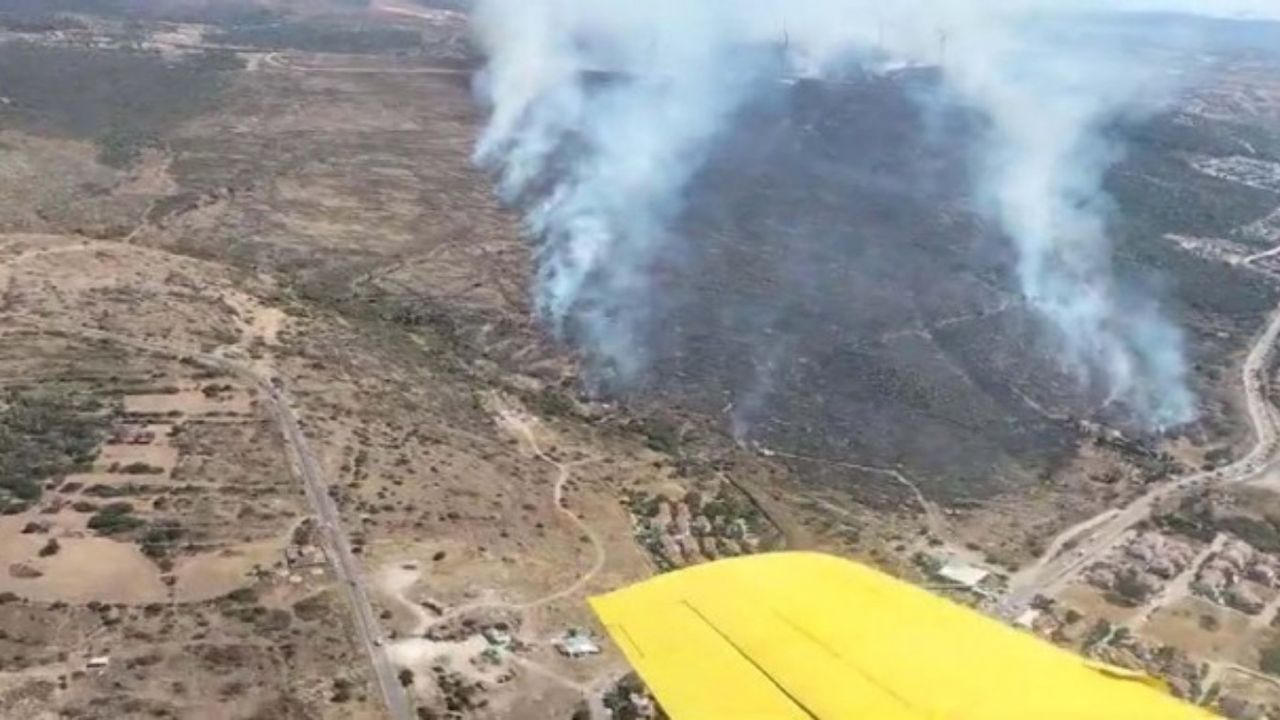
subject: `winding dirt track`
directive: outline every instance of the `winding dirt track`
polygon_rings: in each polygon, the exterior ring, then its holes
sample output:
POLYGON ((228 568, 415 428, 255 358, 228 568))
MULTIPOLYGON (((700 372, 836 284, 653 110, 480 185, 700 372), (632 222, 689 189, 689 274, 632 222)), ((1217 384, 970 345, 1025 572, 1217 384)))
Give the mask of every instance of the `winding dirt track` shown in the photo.
MULTIPOLYGON (((896 469, 879 467, 813 457, 779 451, 767 450, 766 454, 771 457, 775 457, 846 468, 862 472, 888 477, 909 490, 923 511, 928 532, 935 537, 941 539, 947 537, 947 525, 942 513, 936 505, 928 500, 917 484, 896 469)), ((805 495, 805 498, 822 504, 826 501, 805 495)))
POLYGON ((517 414, 504 409, 499 412, 499 417, 509 429, 518 434, 534 456, 555 468, 557 474, 552 490, 552 501, 557 512, 563 517, 591 543, 594 557, 591 566, 566 587, 530 601, 518 603, 499 601, 481 601, 460 606, 441 616, 434 624, 439 624, 478 609, 500 609, 523 612, 538 608, 580 593, 603 568, 607 561, 607 552, 597 533, 584 521, 564 504, 564 488, 571 475, 571 469, 576 466, 594 462, 597 458, 588 458, 569 463, 562 463, 548 456, 542 449, 529 423, 517 414))
MULTIPOLYGON (((541 447, 529 422, 517 413, 501 407, 497 417, 507 429, 515 433, 533 456, 555 468, 556 477, 552 487, 552 498, 556 511, 591 543, 594 558, 590 567, 564 588, 526 602, 482 601, 459 606, 440 616, 431 625, 436 626, 468 613, 484 609, 501 609, 523 614, 529 611, 580 594, 603 568, 607 561, 607 551, 595 530, 564 504, 564 489, 574 467, 594 462, 596 458, 591 457, 568 463, 562 463, 549 456, 541 447)), ((588 684, 580 683, 528 658, 510 655, 511 660, 525 669, 548 678, 569 689, 581 694, 586 702, 590 720, 607 720, 611 715, 603 704, 603 693, 617 678, 610 674, 588 684)))

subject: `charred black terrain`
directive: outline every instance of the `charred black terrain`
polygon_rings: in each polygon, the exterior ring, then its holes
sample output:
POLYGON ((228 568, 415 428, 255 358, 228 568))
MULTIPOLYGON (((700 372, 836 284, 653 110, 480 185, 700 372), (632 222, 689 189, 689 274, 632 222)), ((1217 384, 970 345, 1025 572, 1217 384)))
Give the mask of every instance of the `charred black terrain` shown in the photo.
MULTIPOLYGON (((968 170, 981 128, 979 118, 926 101, 936 90, 926 72, 834 83, 785 84, 742 116, 692 190, 671 262, 657 270, 666 279, 649 332, 661 358, 654 376, 656 392, 703 412, 720 415, 744 438, 800 455, 910 469, 940 498, 981 498, 1048 474, 1086 438, 1075 420, 1104 417, 1124 424, 1124 413, 1068 373, 1018 292, 1009 244, 974 208, 980 204, 968 170)), ((1107 180, 1115 196, 1116 255, 1126 283, 1159 288, 1168 312, 1182 321, 1196 365, 1195 384, 1206 403, 1205 427, 1217 425, 1226 349, 1244 344, 1275 303, 1275 289, 1267 280, 1222 261, 1189 254, 1165 236, 1229 237, 1280 207, 1280 195, 1205 175, 1188 164, 1188 155, 1232 155, 1237 133, 1277 140, 1271 131, 1188 118, 1175 112, 1122 130, 1133 149, 1107 180)))

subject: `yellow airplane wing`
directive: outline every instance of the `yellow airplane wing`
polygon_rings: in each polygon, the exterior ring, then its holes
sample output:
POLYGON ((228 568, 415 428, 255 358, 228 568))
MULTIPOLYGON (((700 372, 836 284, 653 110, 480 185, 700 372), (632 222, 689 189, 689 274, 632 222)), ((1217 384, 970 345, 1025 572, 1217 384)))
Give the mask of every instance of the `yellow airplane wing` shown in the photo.
POLYGON ((1167 696, 1161 683, 1141 675, 1092 663, 1021 631, 854 562, 815 553, 777 553, 725 560, 667 574, 589 601, 610 634, 673 720, 1204 720, 1214 716, 1167 696))

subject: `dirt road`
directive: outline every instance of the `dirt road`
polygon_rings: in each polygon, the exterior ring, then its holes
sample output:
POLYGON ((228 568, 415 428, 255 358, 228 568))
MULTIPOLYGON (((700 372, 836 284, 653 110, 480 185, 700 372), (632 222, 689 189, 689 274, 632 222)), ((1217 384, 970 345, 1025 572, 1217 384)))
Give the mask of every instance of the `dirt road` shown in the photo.
POLYGON ((568 521, 592 545, 593 563, 569 585, 543 596, 525 602, 481 601, 456 607, 438 618, 434 624, 439 625, 467 613, 480 609, 503 609, 521 613, 544 606, 580 593, 603 568, 607 561, 607 551, 597 532, 565 505, 564 488, 571 476, 571 471, 574 466, 595 462, 595 457, 562 464, 543 451, 529 422, 518 414, 504 408, 498 412, 498 418, 511 432, 515 433, 533 456, 555 468, 557 474, 552 489, 552 499, 556 511, 568 521))
MULTIPOLYGON (((782 458, 845 468, 861 472, 888 477, 910 491, 923 511, 927 530, 935 538, 942 539, 948 536, 946 522, 941 511, 934 503, 930 502, 915 482, 896 469, 871 466, 790 453, 768 449, 761 449, 762 454, 768 457, 782 458)), ((810 496, 805 497, 822 505, 823 500, 810 496)))
POLYGON ((386 66, 381 67, 371 66, 310 65, 300 64, 278 52, 268 54, 262 57, 258 70, 291 71, 309 73, 351 74, 362 75, 426 75, 468 77, 474 74, 474 70, 468 68, 429 66, 410 66, 406 67, 386 66))
POLYGON ((423 20, 433 24, 452 21, 462 23, 466 23, 466 14, 453 10, 431 9, 416 6, 411 2, 407 5, 390 2, 386 0, 374 0, 368 8, 371 13, 381 13, 423 20))
POLYGON ((1252 264, 1260 260, 1275 256, 1280 254, 1280 246, 1248 256, 1241 261, 1242 264, 1252 264))
POLYGON ((1269 317, 1266 325, 1249 352, 1242 371, 1247 413, 1255 438, 1255 444, 1244 457, 1228 466, 1211 471, 1195 473, 1155 488, 1120 510, 1111 509, 1082 526, 1077 526, 1060 535, 1038 561, 1014 574, 1003 602, 1002 612, 1012 618, 1024 612, 1037 595, 1054 596, 1082 570, 1102 558, 1136 525, 1146 519, 1155 505, 1165 499, 1202 484, 1236 484, 1250 482, 1265 471, 1276 454, 1280 428, 1276 410, 1266 398, 1266 371, 1280 333, 1280 306, 1269 317))
POLYGON ((526 437, 533 452, 538 458, 554 467, 558 473, 553 488, 553 500, 555 509, 589 540, 593 550, 593 561, 591 566, 570 585, 560 590, 520 606, 524 610, 540 607, 577 594, 601 571, 608 559, 604 545, 595 531, 574 512, 566 507, 563 488, 570 477, 570 470, 573 465, 593 461, 592 459, 584 460, 577 463, 562 463, 553 459, 544 453, 534 435, 525 423, 521 422, 520 426, 522 434, 526 437))
MULTIPOLYGON (((592 545, 593 559, 589 568, 564 587, 537 598, 522 602, 497 601, 485 600, 456 607, 434 620, 433 626, 449 622, 468 613, 483 609, 503 609, 523 615, 529 611, 580 594, 604 567, 607 561, 607 552, 604 544, 595 530, 566 505, 564 490, 575 466, 594 462, 597 458, 587 458, 567 463, 556 460, 544 451, 529 420, 499 404, 497 420, 516 436, 531 455, 553 467, 557 473, 552 488, 552 498, 556 512, 565 518, 592 545)), ((553 680, 565 687, 581 694, 586 703, 590 720, 605 720, 611 716, 603 704, 603 693, 615 683, 620 673, 610 673, 594 682, 585 684, 574 681, 531 659, 510 655, 512 660, 525 669, 553 680)))

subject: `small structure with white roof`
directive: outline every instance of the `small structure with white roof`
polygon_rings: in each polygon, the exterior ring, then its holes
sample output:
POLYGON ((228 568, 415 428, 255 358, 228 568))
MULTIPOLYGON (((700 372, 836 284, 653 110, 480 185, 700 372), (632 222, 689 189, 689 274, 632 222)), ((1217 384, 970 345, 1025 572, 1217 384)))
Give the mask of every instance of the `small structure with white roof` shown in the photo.
POLYGON ((562 637, 555 641, 554 645, 561 654, 569 658, 577 658, 599 654, 601 650, 600 646, 584 631, 577 629, 571 629, 562 637))
POLYGON ((939 577, 969 589, 976 588, 991 575, 990 571, 955 560, 949 560, 937 572, 939 577))

